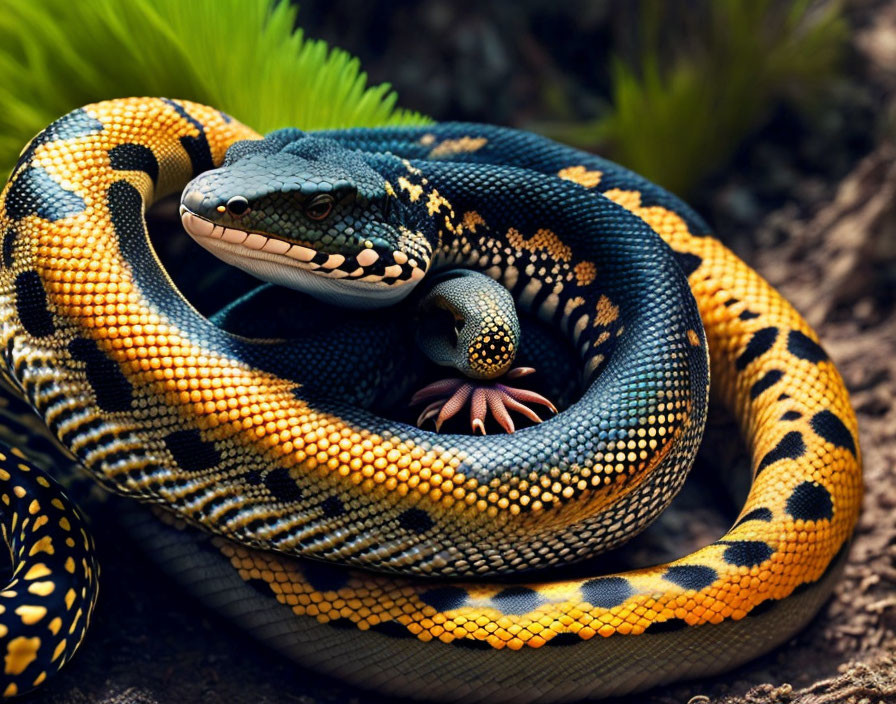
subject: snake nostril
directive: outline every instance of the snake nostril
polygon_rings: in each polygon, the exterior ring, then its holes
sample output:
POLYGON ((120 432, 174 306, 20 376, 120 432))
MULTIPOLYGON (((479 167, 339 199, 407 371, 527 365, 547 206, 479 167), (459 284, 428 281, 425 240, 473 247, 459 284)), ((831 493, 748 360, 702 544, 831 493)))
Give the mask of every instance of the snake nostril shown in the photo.
POLYGON ((234 196, 227 201, 226 208, 231 215, 239 217, 247 213, 250 208, 249 204, 246 198, 242 196, 234 196))

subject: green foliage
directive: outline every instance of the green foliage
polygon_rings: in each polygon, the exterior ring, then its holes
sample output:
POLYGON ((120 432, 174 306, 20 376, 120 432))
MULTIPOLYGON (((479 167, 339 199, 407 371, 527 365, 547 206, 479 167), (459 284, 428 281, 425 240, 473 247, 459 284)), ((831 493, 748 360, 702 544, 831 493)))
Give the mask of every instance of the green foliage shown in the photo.
POLYGON ((775 103, 782 99, 805 98, 834 75, 848 31, 837 1, 820 5, 810 0, 711 0, 699 3, 669 3, 662 0, 643 0, 640 4, 640 46, 637 59, 629 63, 617 58, 612 65, 612 110, 597 122, 568 136, 580 142, 607 142, 616 160, 673 191, 685 194, 699 179, 728 160, 740 141, 767 119, 775 103))
POLYGON ((20 149, 33 135, 56 118, 80 105, 109 98, 142 95, 157 95, 212 104, 262 132, 285 126, 297 126, 305 129, 428 122, 427 118, 395 108, 396 95, 387 84, 369 87, 356 59, 319 41, 305 39, 300 30, 294 30, 297 9, 286 1, 238 0, 3 0, 0 24, 0 173, 8 173, 20 149))

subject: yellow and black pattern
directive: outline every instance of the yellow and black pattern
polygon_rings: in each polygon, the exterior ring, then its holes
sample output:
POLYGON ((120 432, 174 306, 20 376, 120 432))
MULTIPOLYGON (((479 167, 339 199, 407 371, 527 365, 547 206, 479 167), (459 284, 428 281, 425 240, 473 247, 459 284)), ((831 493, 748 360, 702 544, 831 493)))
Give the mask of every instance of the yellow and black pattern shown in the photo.
MULTIPOLYGON (((162 502, 192 521, 252 545, 395 571, 481 574, 549 563, 614 545, 649 522, 674 496, 701 435, 707 395, 705 345, 693 346, 685 331, 700 328, 693 301, 677 306, 686 285, 669 278, 676 266, 643 222, 612 203, 579 195, 582 206, 600 207, 598 227, 626 223, 627 237, 617 244, 642 257, 635 265, 608 246, 595 253, 621 266, 614 280, 622 291, 640 289, 653 306, 612 303, 596 288, 570 299, 571 333, 594 380, 581 401, 555 419, 529 430, 524 441, 506 444, 499 437, 441 436, 382 419, 357 407, 335 413, 331 402, 303 389, 322 380, 313 372, 316 355, 300 349, 300 382, 270 371, 269 346, 232 338, 200 316, 168 284, 147 242, 142 204, 222 159, 229 143, 252 134, 212 109, 160 100, 92 105, 62 120, 31 147, 6 192, 4 225, 13 261, 0 292, 0 308, 11 314, 6 339, 11 371, 60 440, 106 483, 119 491, 162 502), (615 374, 599 376, 594 361, 606 359, 615 348, 615 374), (614 401, 648 367, 652 370, 638 393, 614 401), (658 317, 667 320, 663 336, 643 334, 658 317), (50 140, 60 130, 87 133, 64 140, 50 140), (619 424, 631 424, 632 439, 619 437, 619 424), (640 279, 625 276, 625 267, 639 267, 640 279), (558 444, 576 449, 555 457, 558 444), (92 160, 106 166, 71 167, 92 160), (631 324, 621 326, 623 304, 631 324)), ((537 271, 546 286, 574 275, 573 253, 550 263, 559 235, 540 226, 507 270, 521 285, 537 271)), ((454 215, 430 184, 424 202, 445 244, 454 215)), ((509 171, 498 186, 515 199, 521 184, 509 171)), ((426 193, 419 170, 409 163, 397 166, 426 193)), ((476 191, 475 172, 459 167, 466 188, 476 191)), ((558 188, 564 181, 542 178, 537 185, 558 188)), ((469 241, 465 234, 456 241, 461 254, 469 241)), ((583 248, 606 243, 582 237, 583 248)), ((530 305, 524 290, 519 305, 530 305)))
POLYGON ((25 460, 17 449, 3 446, 0 453, 0 529, 10 552, 12 574, 0 592, 0 650, 3 660, 3 696, 22 694, 38 686, 68 662, 85 635, 98 593, 98 572, 92 541, 82 519, 59 485, 25 460))
MULTIPOLYGON (((344 147, 405 158, 386 190, 398 209, 422 203, 435 226, 429 248, 409 229, 387 249, 351 255, 383 286, 414 278, 400 268, 391 282, 374 267, 411 264, 405 243, 413 242, 415 272, 427 266, 473 266, 502 283, 520 306, 557 325, 576 345, 590 389, 617 373, 649 330, 673 347, 661 357, 645 355, 639 374, 658 386, 628 419, 594 416, 596 406, 578 403, 526 435, 492 439, 424 434, 341 405, 328 405, 259 362, 252 348, 203 322, 172 289, 145 241, 144 205, 220 163, 232 142, 258 136, 213 108, 162 99, 131 99, 90 105, 53 124, 27 147, 0 202, 3 266, 0 270, 0 326, 8 369, 65 447, 117 491, 154 500, 220 534, 192 552, 169 533, 164 551, 185 574, 201 565, 210 578, 189 580, 219 605, 298 659, 356 681, 401 693, 438 698, 548 701, 633 691, 672 679, 718 672, 781 643, 810 618, 831 588, 858 514, 861 494, 861 461, 854 418, 842 381, 805 322, 772 288, 702 229, 698 219, 673 197, 610 163, 519 132, 476 126, 328 133, 344 147), (432 575, 441 569, 467 576, 584 556, 593 545, 611 546, 638 529, 671 499, 702 432, 707 346, 715 393, 736 412, 752 455, 755 479, 739 520, 722 539, 670 564, 623 574, 547 583, 426 581, 357 571, 259 550, 256 546, 432 575), (677 314, 661 295, 645 319, 616 291, 645 282, 651 268, 635 269, 614 290, 613 253, 645 235, 645 223, 670 245, 687 276, 703 326, 687 306, 677 314), (492 173, 505 180, 486 184, 497 201, 524 171, 545 175, 538 187, 624 228, 609 250, 594 250, 571 234, 581 223, 549 220, 558 203, 530 203, 533 215, 510 228, 511 213, 466 203, 477 174, 492 173), (350 516, 364 516, 361 527, 347 537, 350 516), (506 163, 507 171, 488 172, 489 163, 506 163)), ((671 255, 660 253, 657 277, 672 272, 671 255)), ((324 251, 317 266, 336 271, 341 264, 324 251)), ((92 596, 79 598, 83 625, 92 596)))

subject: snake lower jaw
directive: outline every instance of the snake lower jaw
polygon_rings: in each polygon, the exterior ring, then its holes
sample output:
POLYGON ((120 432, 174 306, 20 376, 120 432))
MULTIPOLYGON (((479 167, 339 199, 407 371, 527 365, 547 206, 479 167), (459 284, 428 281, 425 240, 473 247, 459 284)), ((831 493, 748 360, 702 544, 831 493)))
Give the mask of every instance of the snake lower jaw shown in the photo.
POLYGON ((249 249, 240 244, 235 244, 218 239, 204 238, 196 242, 221 260, 265 281, 306 293, 321 301, 343 307, 358 309, 373 309, 394 305, 408 296, 423 276, 399 285, 391 285, 378 281, 365 281, 303 267, 287 257, 270 251, 249 249))
POLYGON ((400 252, 393 253, 396 263, 374 269, 380 258, 374 250, 366 249, 350 259, 339 253, 327 254, 306 246, 264 234, 219 225, 190 211, 187 207, 180 205, 181 222, 186 232, 202 247, 224 261, 266 281, 304 292, 331 303, 352 308, 374 308, 392 305, 406 297, 426 273, 417 260, 402 257, 400 252))

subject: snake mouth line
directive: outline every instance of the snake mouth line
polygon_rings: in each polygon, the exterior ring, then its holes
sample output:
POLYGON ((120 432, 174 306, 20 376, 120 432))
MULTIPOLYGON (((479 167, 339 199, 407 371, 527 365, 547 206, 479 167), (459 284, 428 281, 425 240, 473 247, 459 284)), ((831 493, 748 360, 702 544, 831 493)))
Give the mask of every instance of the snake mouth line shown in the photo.
POLYGON ((218 225, 180 205, 181 222, 186 232, 202 246, 234 265, 254 273, 253 261, 283 266, 357 284, 392 287, 418 282, 426 273, 417 260, 398 250, 392 252, 393 264, 387 264, 377 251, 370 249, 365 249, 350 258, 340 254, 329 254, 267 235, 218 225))

